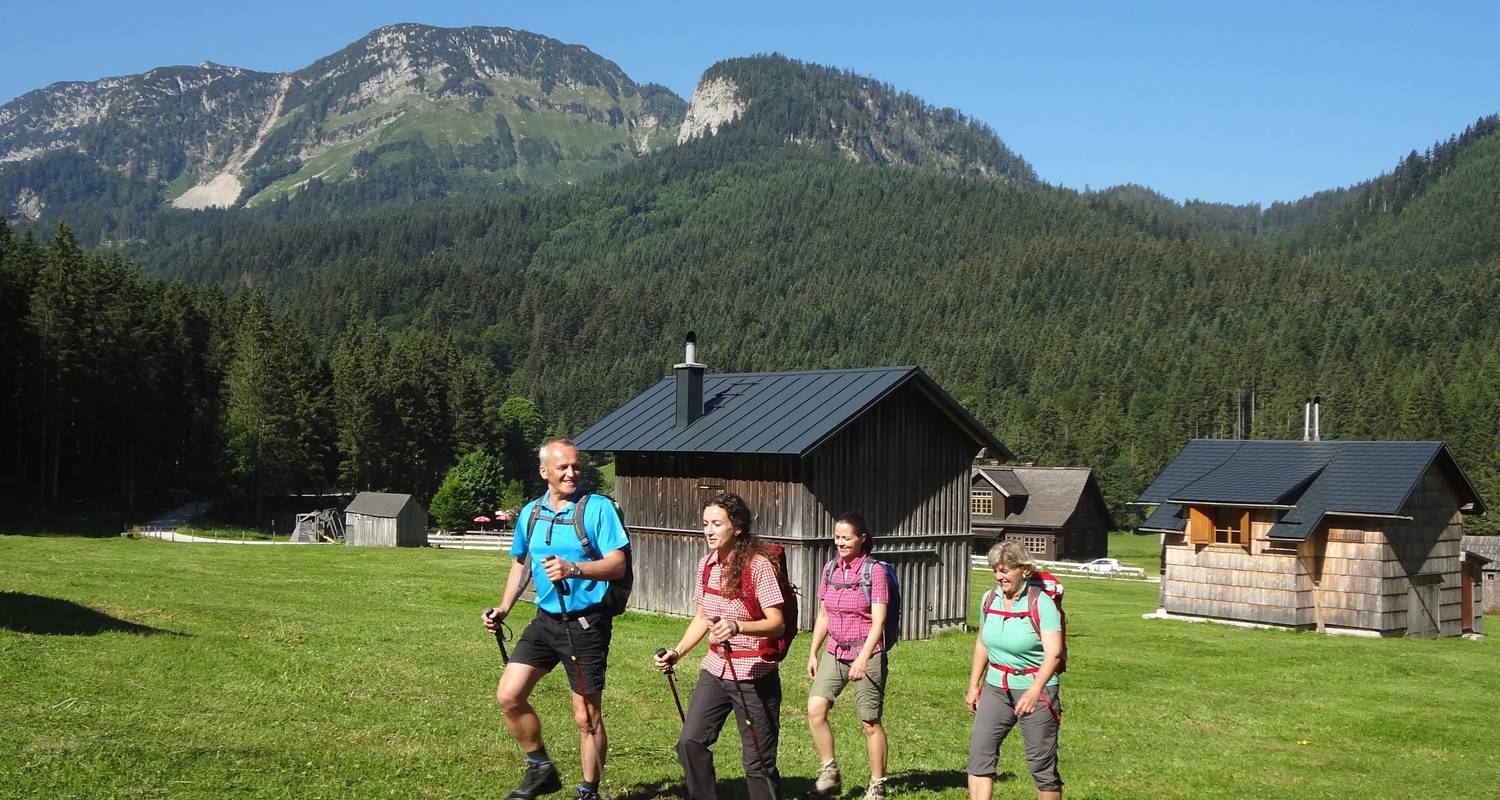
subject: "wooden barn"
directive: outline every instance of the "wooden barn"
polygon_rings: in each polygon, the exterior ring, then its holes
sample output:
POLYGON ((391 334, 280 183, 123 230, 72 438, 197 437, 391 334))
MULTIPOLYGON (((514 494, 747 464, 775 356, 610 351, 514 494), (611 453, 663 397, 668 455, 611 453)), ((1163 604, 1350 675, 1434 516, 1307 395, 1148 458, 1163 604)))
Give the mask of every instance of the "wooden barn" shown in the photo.
POLYGON ((1479 536, 1467 535, 1463 537, 1461 558, 1475 585, 1474 600, 1479 614, 1500 615, 1500 576, 1500 543, 1500 535, 1489 535, 1479 536))
POLYGON ((970 493, 972 533, 976 552, 985 552, 996 542, 1008 539, 1019 541, 1031 553, 1041 560, 1087 560, 1107 556, 1107 534, 1115 525, 1097 481, 1089 468, 984 465, 972 468, 970 493))
POLYGON ((1472 591, 1459 564, 1464 515, 1484 513, 1484 504, 1446 446, 1440 442, 1192 440, 1138 500, 1157 507, 1139 529, 1162 533, 1162 614, 1238 621, 1338 633, 1430 637, 1457 635, 1480 624, 1463 600, 1472 591))
POLYGON ((345 543, 354 546, 383 547, 427 547, 427 512, 411 495, 379 492, 360 492, 345 510, 345 543))
POLYGON ((694 566, 705 550, 700 521, 702 500, 722 490, 743 495, 755 514, 755 532, 786 547, 791 580, 804 591, 799 626, 810 629, 816 609, 812 598, 820 567, 833 556, 833 518, 847 511, 863 512, 873 530, 876 554, 894 565, 903 588, 903 635, 920 639, 939 629, 963 627, 966 621, 970 569, 969 478, 971 461, 983 447, 1003 455, 1007 449, 918 367, 706 375, 706 367, 694 362, 691 340, 686 364, 574 438, 580 449, 615 454, 615 491, 633 542, 636 576, 631 606, 644 610, 684 615, 692 613, 694 566))

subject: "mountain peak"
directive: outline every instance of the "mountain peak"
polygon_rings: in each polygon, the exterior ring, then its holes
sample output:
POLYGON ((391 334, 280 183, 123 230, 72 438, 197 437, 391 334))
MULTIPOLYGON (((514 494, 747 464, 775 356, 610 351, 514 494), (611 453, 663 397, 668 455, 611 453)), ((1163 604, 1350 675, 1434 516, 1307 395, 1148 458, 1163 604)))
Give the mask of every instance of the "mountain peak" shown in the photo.
POLYGON ((825 146, 854 161, 905 166, 924 166, 963 175, 1036 184, 1035 170, 1001 141, 992 129, 950 108, 936 108, 916 97, 870 77, 771 54, 724 60, 704 71, 678 136, 679 143, 714 133, 729 124, 745 125, 799 144, 825 146))
POLYGON ((401 185, 376 193, 428 196, 491 188, 509 182, 554 183, 586 177, 672 143, 686 103, 659 85, 638 85, 615 64, 583 47, 525 31, 499 27, 440 28, 416 23, 386 25, 301 69, 288 73, 263 73, 206 61, 196 66, 157 67, 145 73, 89 83, 55 84, 0 107, 0 210, 60 209, 61 199, 45 185, 60 167, 40 164, 40 159, 67 160, 72 183, 108 184, 121 174, 138 186, 135 196, 156 196, 179 207, 200 208, 266 200, 307 187, 385 175, 401 185))

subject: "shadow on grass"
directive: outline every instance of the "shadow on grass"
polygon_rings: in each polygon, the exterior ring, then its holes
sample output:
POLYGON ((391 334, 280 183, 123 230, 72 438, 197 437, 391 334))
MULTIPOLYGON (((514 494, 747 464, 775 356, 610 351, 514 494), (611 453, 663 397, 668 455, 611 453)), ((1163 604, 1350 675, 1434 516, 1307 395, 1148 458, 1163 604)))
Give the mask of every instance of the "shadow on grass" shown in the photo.
POLYGON ((188 635, 122 620, 67 600, 12 592, 0 592, 0 628, 23 633, 50 635, 80 635, 89 636, 107 632, 122 632, 146 635, 163 634, 177 636, 188 635))
MULTIPOLYGON (((623 787, 623 791, 613 796, 615 800, 662 800, 684 797, 684 780, 680 779, 632 785, 623 787)), ((732 779, 719 779, 715 786, 715 796, 719 798, 748 798, 749 794, 744 777, 732 779)), ((814 785, 812 779, 783 777, 780 795, 785 798, 798 798, 810 795, 814 785)))
MULTIPOLYGON (((961 770, 919 770, 895 773, 889 776, 886 785, 889 792, 938 791, 967 788, 967 775, 961 770)), ((614 796, 617 800, 658 800, 682 797, 683 781, 679 779, 623 787, 624 791, 614 796)), ((787 777, 783 776, 780 795, 785 798, 809 798, 814 796, 815 782, 811 777, 787 777)), ((744 778, 718 780, 714 789, 718 798, 740 798, 749 796, 744 778)), ((846 780, 843 798, 861 798, 866 788, 862 782, 857 788, 850 788, 846 780)), ((997 784, 1016 779, 1016 774, 1006 771, 996 776, 997 784)))

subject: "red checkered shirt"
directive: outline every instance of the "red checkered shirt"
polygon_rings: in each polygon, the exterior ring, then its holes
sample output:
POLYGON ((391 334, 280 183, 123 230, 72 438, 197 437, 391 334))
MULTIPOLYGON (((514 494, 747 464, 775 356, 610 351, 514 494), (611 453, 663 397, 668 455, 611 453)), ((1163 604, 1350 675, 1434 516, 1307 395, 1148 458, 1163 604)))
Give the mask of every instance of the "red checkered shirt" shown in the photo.
MULTIPOLYGON (((729 639, 732 666, 711 647, 701 661, 701 669, 717 677, 742 681, 757 679, 770 673, 778 667, 778 663, 754 652, 766 646, 766 638, 747 634, 738 634, 729 639)), ((711 551, 698 562, 693 599, 702 607, 705 619, 719 618, 744 622, 753 620, 742 598, 729 599, 719 594, 705 593, 702 578, 705 566, 709 567, 708 584, 722 590, 722 571, 715 551, 711 551)), ((749 571, 755 595, 763 609, 782 605, 784 600, 771 563, 765 556, 757 554, 750 560, 749 571)))
MULTIPOLYGON (((863 554, 846 565, 839 559, 833 560, 831 582, 852 585, 846 588, 832 586, 822 581, 828 565, 819 576, 819 596, 829 617, 829 631, 827 650, 839 659, 851 661, 859 656, 872 625, 872 603, 889 604, 889 590, 885 568, 871 568, 871 598, 866 600, 862 585, 864 564, 869 555, 863 554)), ((878 639, 871 654, 884 650, 884 642, 878 639)))

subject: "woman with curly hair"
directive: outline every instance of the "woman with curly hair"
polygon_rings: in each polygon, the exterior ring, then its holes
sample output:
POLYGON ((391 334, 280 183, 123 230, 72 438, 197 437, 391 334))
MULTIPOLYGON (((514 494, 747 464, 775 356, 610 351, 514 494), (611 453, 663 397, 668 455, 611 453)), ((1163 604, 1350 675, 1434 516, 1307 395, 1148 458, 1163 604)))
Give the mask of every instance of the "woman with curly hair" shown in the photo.
POLYGON ((712 747, 731 710, 741 727, 742 759, 751 800, 773 800, 780 795, 780 777, 776 765, 782 692, 777 660, 770 659, 771 641, 782 635, 786 623, 782 611, 784 600, 775 574, 774 549, 751 532, 752 514, 742 497, 726 492, 711 496, 702 507, 702 525, 709 552, 699 561, 694 596, 697 609, 677 645, 656 656, 655 667, 664 672, 707 636, 709 643, 676 749, 685 774, 687 797, 691 800, 712 800, 717 797, 712 747))

